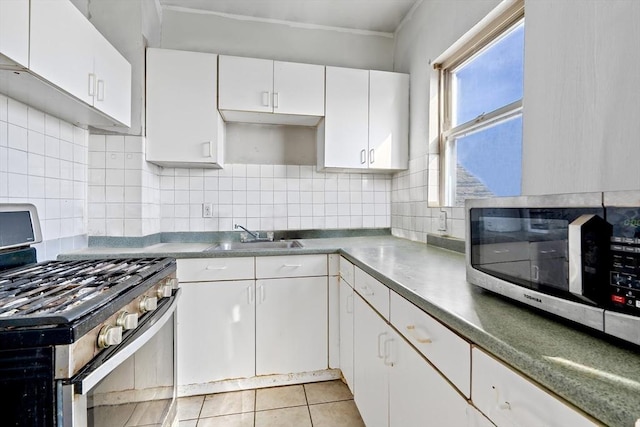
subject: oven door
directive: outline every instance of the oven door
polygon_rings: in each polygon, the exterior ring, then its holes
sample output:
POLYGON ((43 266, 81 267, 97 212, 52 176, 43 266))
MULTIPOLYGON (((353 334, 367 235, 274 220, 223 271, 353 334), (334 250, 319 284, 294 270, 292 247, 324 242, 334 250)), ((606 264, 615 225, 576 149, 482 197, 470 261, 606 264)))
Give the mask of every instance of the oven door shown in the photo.
POLYGON ((176 290, 171 298, 164 299, 154 312, 130 335, 123 339, 122 343, 100 354, 71 379, 57 381, 58 405, 58 425, 66 427, 100 427, 104 426, 115 427, 150 425, 159 426, 173 426, 177 420, 176 385, 176 317, 175 312, 180 290, 176 290))

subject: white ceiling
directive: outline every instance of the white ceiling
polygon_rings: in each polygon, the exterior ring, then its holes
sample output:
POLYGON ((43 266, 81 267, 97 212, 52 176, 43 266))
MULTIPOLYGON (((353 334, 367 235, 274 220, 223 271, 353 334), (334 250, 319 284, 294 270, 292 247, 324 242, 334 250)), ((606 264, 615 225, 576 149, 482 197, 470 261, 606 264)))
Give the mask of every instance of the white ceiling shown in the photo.
POLYGON ((240 16, 260 20, 273 20, 340 28, 388 33, 394 33, 400 23, 414 5, 423 0, 159 0, 162 6, 178 7, 240 16))

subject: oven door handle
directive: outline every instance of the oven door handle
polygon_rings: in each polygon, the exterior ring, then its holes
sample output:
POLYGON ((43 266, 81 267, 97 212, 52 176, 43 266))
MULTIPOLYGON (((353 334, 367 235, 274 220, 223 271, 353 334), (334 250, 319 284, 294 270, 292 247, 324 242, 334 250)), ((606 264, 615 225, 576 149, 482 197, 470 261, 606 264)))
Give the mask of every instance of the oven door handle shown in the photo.
POLYGON ((176 310, 181 289, 177 289, 173 296, 168 303, 163 304, 152 312, 153 316, 150 316, 143 320, 142 324, 130 335, 125 338, 122 343, 109 349, 88 364, 71 379, 69 380, 73 386, 75 394, 85 394, 145 344, 169 321, 176 310))

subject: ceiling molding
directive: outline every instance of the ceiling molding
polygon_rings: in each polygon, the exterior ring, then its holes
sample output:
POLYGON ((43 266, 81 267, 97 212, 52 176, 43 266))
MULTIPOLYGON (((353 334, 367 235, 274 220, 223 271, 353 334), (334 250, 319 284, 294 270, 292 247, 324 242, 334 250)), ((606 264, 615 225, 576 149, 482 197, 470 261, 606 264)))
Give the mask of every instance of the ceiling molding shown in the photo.
MULTIPOLYGON (((165 5, 162 10, 186 13, 209 15, 213 15, 233 20, 266 23, 280 25, 284 25, 295 28, 321 30, 368 36, 382 37, 392 39, 395 37, 395 33, 384 32, 338 27, 313 24, 266 18, 252 17, 243 15, 239 15, 220 12, 210 11, 179 6, 165 5)), ((414 10, 415 4, 410 12, 414 10)))

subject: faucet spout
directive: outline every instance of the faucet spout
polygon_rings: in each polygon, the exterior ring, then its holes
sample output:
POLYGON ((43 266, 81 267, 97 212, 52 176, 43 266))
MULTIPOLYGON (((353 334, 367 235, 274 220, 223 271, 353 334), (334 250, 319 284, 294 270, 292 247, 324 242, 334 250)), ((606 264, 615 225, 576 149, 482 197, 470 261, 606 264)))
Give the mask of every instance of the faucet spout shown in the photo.
POLYGON ((239 228, 243 230, 253 237, 255 240, 259 239, 259 237, 258 233, 255 233, 242 226, 238 224, 234 224, 234 229, 238 229, 239 228))

